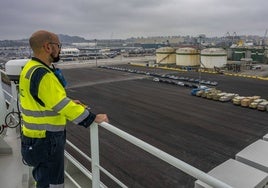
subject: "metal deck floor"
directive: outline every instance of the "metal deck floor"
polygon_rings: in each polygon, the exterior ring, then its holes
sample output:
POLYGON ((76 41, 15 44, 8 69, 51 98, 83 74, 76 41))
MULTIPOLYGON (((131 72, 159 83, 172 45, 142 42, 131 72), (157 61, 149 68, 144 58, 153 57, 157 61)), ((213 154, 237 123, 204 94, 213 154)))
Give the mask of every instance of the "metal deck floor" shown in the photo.
POLYGON ((7 135, 3 136, 3 140, 12 148, 12 152, 13 153, 9 154, 0 155, 0 177, 1 187, 6 188, 28 188, 28 186, 29 168, 22 163, 22 160, 20 152, 20 139, 17 134, 15 129, 8 129, 7 131, 7 135))
MULTIPOLYGON (((0 153, 0 180, 1 184, 0 187, 3 188, 34 188, 34 181, 31 175, 31 169, 27 166, 23 164, 21 155, 20 150, 20 139, 18 134, 17 134, 15 129, 8 129, 7 132, 6 136, 1 135, 1 144, 4 145, 4 149, 5 152, 0 153), (11 148, 12 152, 10 154, 9 150, 11 148), (5 147, 6 143, 9 147, 5 147)), ((81 178, 81 173, 74 173, 76 174, 72 174, 72 177, 81 183, 81 182, 85 184, 84 179, 81 178)), ((74 188, 75 186, 66 176, 65 179, 65 188, 74 188)), ((90 185, 86 182, 87 187, 91 187, 91 185, 90 185)))

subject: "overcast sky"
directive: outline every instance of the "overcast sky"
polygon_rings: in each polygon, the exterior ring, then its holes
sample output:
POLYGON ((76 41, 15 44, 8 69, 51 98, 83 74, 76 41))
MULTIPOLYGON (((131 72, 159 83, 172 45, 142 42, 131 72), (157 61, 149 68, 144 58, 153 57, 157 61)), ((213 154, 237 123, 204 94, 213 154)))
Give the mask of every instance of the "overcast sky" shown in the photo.
POLYGON ((268 0, 42 0, 0 0, 0 40, 9 39, 17 39, 28 38, 35 31, 41 29, 49 30, 58 34, 65 34, 73 36, 80 36, 89 39, 123 39, 132 37, 165 36, 172 36, 183 35, 197 36, 200 34, 204 34, 210 37, 215 36, 223 36, 229 31, 231 35, 235 32, 239 35, 256 35, 263 36, 268 26, 268 0))

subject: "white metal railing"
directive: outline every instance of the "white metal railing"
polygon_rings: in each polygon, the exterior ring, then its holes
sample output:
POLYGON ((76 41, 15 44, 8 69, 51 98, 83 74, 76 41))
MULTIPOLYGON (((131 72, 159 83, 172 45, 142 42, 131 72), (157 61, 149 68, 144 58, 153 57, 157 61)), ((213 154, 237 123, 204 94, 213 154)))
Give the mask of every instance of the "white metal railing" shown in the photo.
MULTIPOLYGON (((9 106, 7 110, 7 113, 11 112, 13 109, 14 111, 16 107, 17 109, 17 90, 16 86, 17 87, 15 83, 13 82, 11 82, 11 87, 10 85, 11 89, 10 92, 6 90, 3 88, 2 88, 3 86, 0 87, 5 95, 6 95, 11 99, 9 100, 5 99, 5 101, 8 105, 9 106), (11 95, 10 93, 11 91, 11 95)), ((1 73, 6 74, 5 71, 4 71, 0 69, 0 75, 1 85, 2 83, 2 77, 1 73)))
MULTIPOLYGON (((90 162, 92 166, 92 174, 80 163, 72 156, 65 150, 65 157, 73 164, 87 177, 92 180, 92 188, 107 187, 102 183, 100 181, 100 171, 104 173, 120 186, 126 188, 127 186, 120 181, 105 169, 99 165, 99 145, 98 130, 98 126, 100 126, 116 135, 129 142, 160 159, 186 173, 196 178, 213 187, 222 188, 230 188, 232 187, 223 182, 194 167, 182 161, 159 149, 131 135, 119 129, 108 123, 103 122, 99 125, 94 123, 90 126, 91 150, 91 158, 89 157, 73 144, 67 140, 67 144, 69 145, 77 152, 90 162)), ((16 88, 15 84, 11 85, 11 96, 7 91, 3 90, 7 95, 11 97, 11 101, 6 101, 11 105, 15 105, 17 97, 16 88)), ((81 187, 78 182, 75 181, 69 173, 65 171, 66 177, 70 179, 76 187, 80 188, 81 187)))
MULTIPOLYGON (((108 123, 104 122, 99 125, 109 131, 129 142, 144 150, 153 155, 175 167, 184 172, 192 176, 213 187, 222 188, 231 188, 231 186, 217 179, 198 169, 178 159, 159 149, 133 136, 119 129, 108 123)), ((100 183, 99 168, 99 155, 98 151, 99 149, 98 142, 99 144, 98 135, 98 125, 94 122, 90 127, 91 146, 92 166, 92 188, 98 188, 100 183)))

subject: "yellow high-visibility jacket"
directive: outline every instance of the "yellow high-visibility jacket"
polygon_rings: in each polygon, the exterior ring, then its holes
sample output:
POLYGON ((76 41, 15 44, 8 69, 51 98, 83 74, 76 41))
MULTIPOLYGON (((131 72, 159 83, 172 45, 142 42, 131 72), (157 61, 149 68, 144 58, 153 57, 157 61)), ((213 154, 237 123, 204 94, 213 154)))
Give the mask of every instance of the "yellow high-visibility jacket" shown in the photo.
POLYGON ((33 138, 42 138, 46 137, 46 131, 55 132, 61 131, 65 130, 65 127, 68 120, 80 125, 87 127, 94 121, 95 115, 86 109, 81 105, 77 104, 71 99, 67 97, 66 92, 64 88, 54 73, 53 70, 46 65, 40 60, 36 58, 32 58, 32 60, 29 60, 24 67, 20 75, 19 86, 20 101, 22 116, 22 131, 25 136, 33 138))

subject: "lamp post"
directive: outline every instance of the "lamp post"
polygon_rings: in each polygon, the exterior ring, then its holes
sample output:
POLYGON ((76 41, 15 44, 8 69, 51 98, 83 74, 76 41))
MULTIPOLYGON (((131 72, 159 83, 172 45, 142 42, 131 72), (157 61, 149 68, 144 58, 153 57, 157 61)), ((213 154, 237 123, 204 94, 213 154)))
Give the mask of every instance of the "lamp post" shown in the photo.
POLYGON ((95 56, 96 68, 97 66, 97 39, 95 39, 95 56))
POLYGON ((201 85, 201 64, 202 66, 201 57, 201 41, 202 37, 203 36, 199 35, 199 44, 198 42, 199 46, 198 44, 199 54, 199 60, 200 64, 199 71, 199 89, 201 85))

